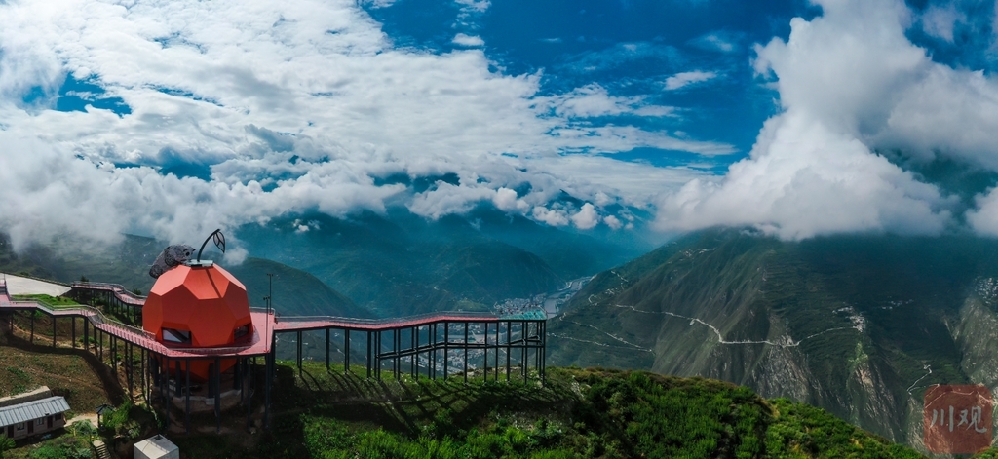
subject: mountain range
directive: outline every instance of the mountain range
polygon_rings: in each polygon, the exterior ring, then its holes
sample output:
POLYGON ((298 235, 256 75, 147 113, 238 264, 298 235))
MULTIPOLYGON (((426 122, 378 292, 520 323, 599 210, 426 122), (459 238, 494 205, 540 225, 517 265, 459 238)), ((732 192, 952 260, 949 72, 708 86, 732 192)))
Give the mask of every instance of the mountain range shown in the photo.
POLYGON ((541 225, 528 219, 487 209, 480 209, 461 216, 451 215, 435 220, 428 220, 404 211, 390 211, 385 214, 366 212, 346 218, 333 218, 319 213, 272 220, 265 225, 251 224, 242 227, 236 232, 256 256, 275 260, 308 272, 380 317, 401 316, 440 310, 483 310, 506 298, 525 297, 553 290, 568 280, 595 273, 621 263, 643 252, 650 245, 643 241, 610 241, 541 225))
MULTIPOLYGON (((149 267, 164 247, 164 243, 148 238, 126 235, 120 243, 111 246, 87 244, 77 240, 63 240, 47 246, 35 245, 18 253, 13 251, 9 238, 0 234, 0 271, 26 275, 68 283, 85 278, 91 281, 118 284, 142 294, 148 293, 155 280, 148 275, 149 267)), ((251 306, 265 306, 263 297, 269 293, 268 273, 274 274, 276 282, 273 292, 273 306, 279 313, 293 315, 328 315, 365 318, 373 317, 369 312, 307 273, 271 260, 249 257, 241 265, 223 265, 246 286, 251 306)))
MULTIPOLYGON (((561 285, 566 280, 602 270, 549 321, 549 364, 645 369, 664 374, 715 378, 746 386, 767 398, 783 397, 813 404, 883 437, 920 447, 922 427, 922 395, 929 385, 979 383, 998 388, 998 358, 991 353, 998 341, 998 242, 960 234, 934 238, 887 235, 841 235, 788 243, 745 229, 715 229, 691 233, 634 258, 648 243, 644 241, 610 241, 482 211, 433 221, 399 214, 360 214, 345 219, 306 214, 240 227, 233 240, 252 254, 241 264, 224 265, 248 286, 252 305, 262 305, 273 273, 274 307, 283 314, 375 318, 445 310, 482 310, 501 299, 534 295, 561 285)), ((82 276, 145 291, 153 284, 145 271, 165 244, 148 238, 129 236, 114 247, 91 246, 70 239, 13 253, 9 240, 0 237, 0 270, 70 282, 82 276)))
MULTIPOLYGON (((209 247, 204 258, 214 259, 246 284, 252 305, 262 305, 271 281, 265 274, 273 274, 274 306, 283 313, 298 315, 331 315, 353 317, 396 317, 442 310, 485 310, 506 298, 526 297, 554 290, 570 280, 617 265, 643 252, 650 244, 637 238, 602 239, 545 226, 522 217, 511 217, 491 209, 480 209, 461 216, 446 216, 433 221, 405 211, 365 212, 340 219, 317 213, 280 217, 264 224, 246 224, 230 232, 229 248, 243 248, 251 255, 241 264, 234 263, 209 247)), ((15 253, 8 237, 0 235, 0 270, 69 282, 85 277, 95 281, 119 284, 146 293, 155 281, 146 273, 167 242, 126 234, 118 244, 103 245, 68 236, 46 244, 35 244, 15 253)), ((200 241, 185 241, 196 248, 200 241)))
POLYGON ((993 388, 998 386, 998 359, 991 351, 998 341, 998 243, 962 235, 931 238, 867 235, 824 237, 798 242, 784 242, 747 230, 717 229, 694 233, 598 275, 564 307, 564 313, 550 323, 552 363, 651 369, 664 374, 710 377, 748 386, 765 397, 784 397, 817 405, 866 429, 892 439, 919 446, 922 434, 922 395, 928 385, 981 383, 993 388))

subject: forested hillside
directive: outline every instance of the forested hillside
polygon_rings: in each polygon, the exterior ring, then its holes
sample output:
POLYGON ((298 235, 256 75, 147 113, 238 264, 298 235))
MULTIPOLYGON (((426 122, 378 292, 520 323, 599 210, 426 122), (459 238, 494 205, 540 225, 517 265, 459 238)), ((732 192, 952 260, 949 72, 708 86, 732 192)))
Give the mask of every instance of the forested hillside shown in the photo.
POLYGON ((522 217, 510 217, 496 211, 480 211, 467 216, 446 216, 436 222, 400 211, 383 215, 367 212, 345 218, 335 218, 320 214, 277 219, 264 226, 254 224, 241 227, 237 232, 257 256, 272 259, 308 272, 382 318, 442 310, 485 309, 504 299, 530 296, 552 290, 577 277, 594 274, 639 253, 624 246, 543 226, 522 217))
MULTIPOLYGON (((94 282, 121 284, 127 288, 146 294, 156 281, 148 275, 148 270, 165 245, 152 239, 126 235, 120 244, 109 246, 82 244, 77 241, 59 241, 50 246, 33 246, 19 253, 14 252, 8 239, 0 233, 0 272, 19 273, 66 283, 77 281, 84 277, 94 282)), ((271 260, 249 257, 241 264, 230 264, 220 261, 221 266, 235 275, 246 286, 251 306, 264 306, 263 297, 269 293, 269 273, 274 274, 273 305, 278 312, 290 315, 324 315, 365 318, 372 317, 371 313, 353 303, 350 299, 330 288, 318 279, 305 272, 271 260)), ((216 252, 206 252, 205 258, 222 255, 216 252)))
POLYGON ((993 241, 967 237, 911 238, 892 236, 845 236, 818 238, 802 242, 785 242, 739 230, 713 230, 695 233, 598 276, 569 303, 564 314, 551 322, 552 360, 559 364, 599 365, 648 369, 668 374, 711 377, 749 386, 765 397, 786 397, 824 407, 838 416, 887 437, 918 446, 922 430, 922 394, 928 385, 982 383, 996 388, 998 362, 990 351, 998 342, 995 325, 998 245, 993 241))
POLYGON ((278 369, 281 391, 274 432, 252 448, 241 448, 220 437, 201 435, 177 440, 190 457, 396 458, 401 457, 472 458, 520 457, 549 458, 619 458, 642 457, 738 458, 767 457, 802 458, 823 457, 918 458, 918 452, 869 434, 817 408, 784 400, 764 400, 745 388, 713 380, 676 378, 638 371, 624 372, 600 369, 550 368, 546 386, 497 383, 422 380, 380 385, 360 379, 327 374, 321 365, 307 364, 303 379, 290 366, 278 369))

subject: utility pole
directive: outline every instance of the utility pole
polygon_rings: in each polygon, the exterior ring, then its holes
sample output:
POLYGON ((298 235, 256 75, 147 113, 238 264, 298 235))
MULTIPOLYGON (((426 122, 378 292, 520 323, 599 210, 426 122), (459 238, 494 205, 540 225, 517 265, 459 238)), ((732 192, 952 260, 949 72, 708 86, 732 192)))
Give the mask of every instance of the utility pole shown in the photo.
POLYGON ((272 303, 272 293, 273 281, 274 273, 267 273, 268 279, 268 294, 267 298, 268 302, 268 315, 273 310, 272 303))
MULTIPOLYGON (((263 424, 264 430, 269 430, 269 413, 271 400, 270 399, 271 386, 273 382, 273 367, 276 356, 274 348, 274 336, 266 333, 264 338, 270 341, 265 360, 266 364, 265 375, 265 406, 263 424)), ((269 289, 268 294, 265 298, 267 306, 267 325, 265 328, 269 326, 271 320, 270 316, 272 304, 272 282, 274 274, 267 273, 269 280, 269 289)))
MULTIPOLYGON (((269 286, 268 287, 268 295, 263 298, 266 303, 267 316, 266 321, 265 331, 269 330, 270 318, 272 306, 272 284, 274 273, 267 273, 269 286)), ((269 334, 265 333, 265 337, 269 334)))

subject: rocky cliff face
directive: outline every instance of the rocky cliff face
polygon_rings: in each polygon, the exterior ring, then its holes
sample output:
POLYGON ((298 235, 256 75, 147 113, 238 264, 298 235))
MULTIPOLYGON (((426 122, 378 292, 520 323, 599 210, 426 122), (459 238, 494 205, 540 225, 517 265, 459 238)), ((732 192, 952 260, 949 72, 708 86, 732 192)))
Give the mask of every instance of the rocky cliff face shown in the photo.
POLYGON ((997 244, 991 241, 955 238, 903 238, 888 236, 833 237, 794 244, 737 231, 718 230, 695 234, 596 277, 566 308, 566 313, 551 323, 552 363, 647 368, 667 374, 716 378, 748 386, 764 397, 784 397, 821 406, 840 417, 893 440, 920 446, 922 431, 922 396, 929 385, 980 383, 998 387, 998 357, 992 351, 998 343, 998 309, 997 244))

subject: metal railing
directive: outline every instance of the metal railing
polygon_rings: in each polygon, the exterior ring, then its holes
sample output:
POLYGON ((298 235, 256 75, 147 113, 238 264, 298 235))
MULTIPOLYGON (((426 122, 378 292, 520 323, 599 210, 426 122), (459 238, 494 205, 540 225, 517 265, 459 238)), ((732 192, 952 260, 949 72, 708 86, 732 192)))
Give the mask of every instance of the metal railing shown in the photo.
POLYGON ((373 319, 348 318, 331 316, 278 316, 276 321, 284 323, 319 322, 331 322, 349 324, 373 326, 388 326, 439 318, 442 320, 446 317, 454 317, 468 319, 479 319, 491 321, 499 319, 495 314, 488 312, 443 311, 397 318, 373 319))
MULTIPOLYGON (((236 354, 251 348, 261 339, 265 339, 254 326, 254 336, 259 339, 248 345, 205 348, 184 348, 169 346, 156 340, 156 334, 109 318, 96 308, 85 305, 53 305, 43 300, 33 299, 29 301, 19 300, 11 301, 7 307, 27 307, 41 309, 50 316, 61 315, 78 315, 86 318, 96 326, 102 326, 119 331, 122 338, 131 341, 126 335, 132 335, 148 341, 157 348, 165 351, 204 356, 223 356, 236 354)), ((388 327, 419 322, 443 321, 451 319, 481 320, 491 322, 499 320, 543 320, 547 318, 542 310, 528 310, 512 316, 499 316, 491 312, 449 311, 434 312, 399 318, 373 319, 350 318, 330 316, 280 316, 272 309, 250 307, 252 313, 266 313, 275 318, 275 324, 279 322, 292 324, 316 322, 366 326, 381 326, 388 327)), ((116 293, 115 288, 124 289, 121 285, 76 282, 72 287, 81 288, 110 289, 116 293)), ((264 352, 270 352, 269 343, 264 343, 264 352)), ((2 293, 9 298, 9 292, 2 293)), ((5 284, 0 283, 0 287, 5 288, 5 284)))
MULTIPOLYGON (((126 335, 136 335, 141 338, 148 340, 159 349, 164 351, 206 356, 215 355, 223 356, 235 354, 250 348, 254 345, 201 348, 184 348, 168 346, 156 340, 156 335, 143 329, 121 323, 109 318, 97 309, 87 305, 63 306, 55 306, 43 301, 34 300, 30 301, 17 300, 10 303, 9 307, 44 309, 43 313, 54 316, 59 315, 78 315, 87 319, 93 324, 101 328, 101 326, 119 331, 122 339, 129 340, 126 335)), ((269 346, 265 345, 265 352, 269 352, 269 346)))
POLYGON ((130 302, 134 304, 144 303, 148 296, 138 295, 133 293, 120 284, 85 282, 74 282, 69 286, 72 288, 97 289, 102 290, 109 290, 117 296, 121 300, 125 302, 130 302))
POLYGON ((17 300, 11 302, 11 306, 16 307, 32 307, 47 310, 48 315, 61 315, 58 313, 77 313, 76 315, 87 318, 95 325, 104 325, 111 328, 120 330, 125 333, 137 334, 142 337, 155 340, 155 334, 134 326, 128 325, 109 318, 96 308, 85 305, 73 305, 59 306, 53 305, 41 300, 17 300))

